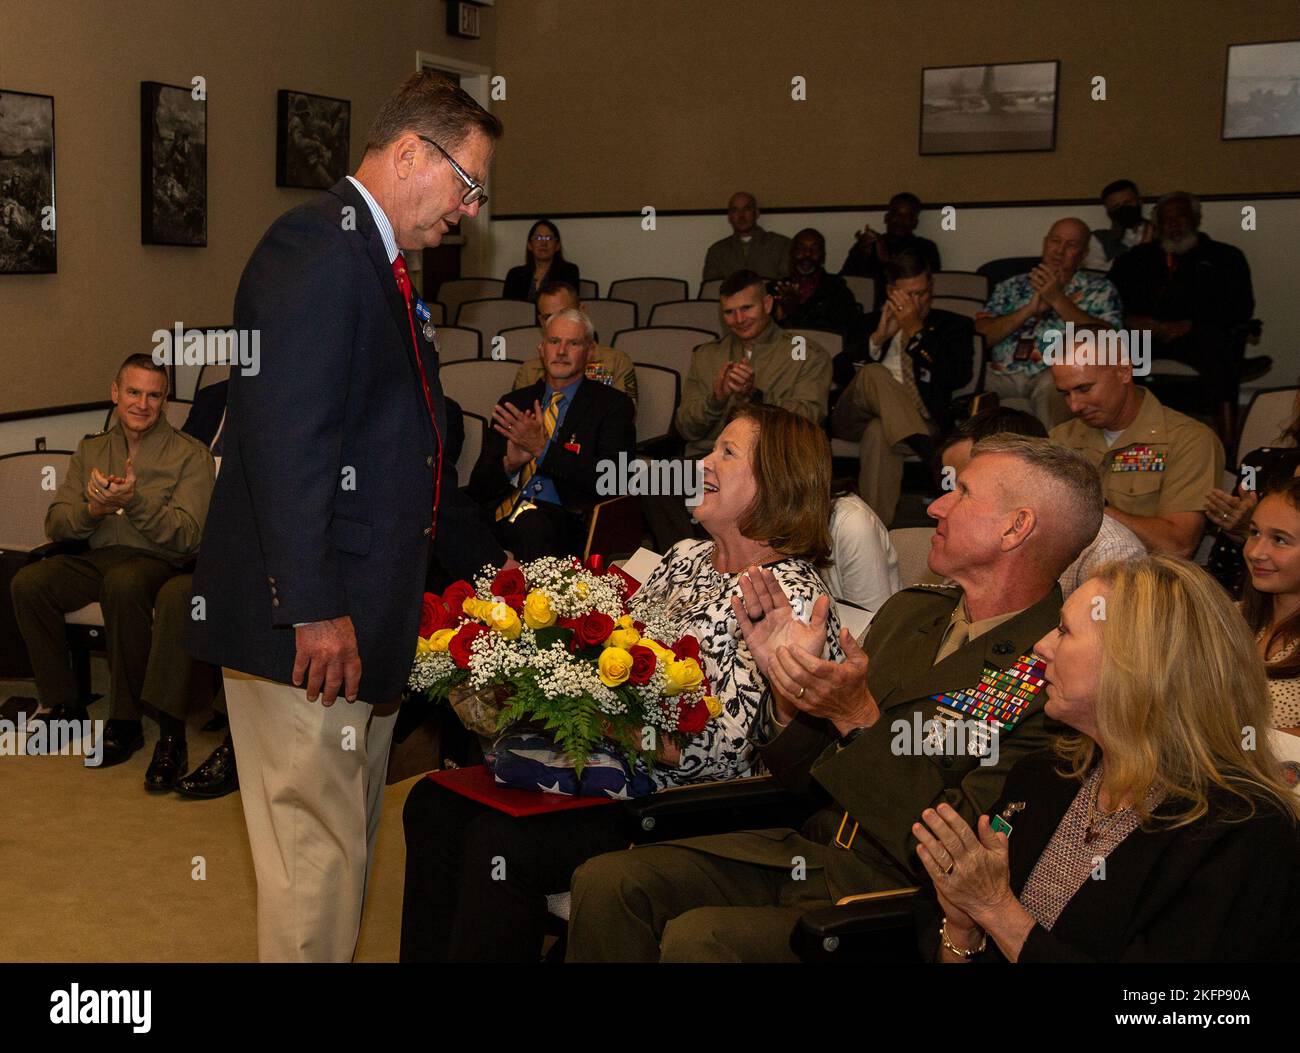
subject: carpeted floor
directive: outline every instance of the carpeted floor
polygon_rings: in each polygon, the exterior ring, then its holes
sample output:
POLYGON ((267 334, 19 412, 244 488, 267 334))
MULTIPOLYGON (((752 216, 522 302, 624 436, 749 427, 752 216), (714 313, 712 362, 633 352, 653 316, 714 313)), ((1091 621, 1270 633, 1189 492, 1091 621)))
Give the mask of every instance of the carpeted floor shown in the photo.
MULTIPOLYGON (((156 725, 146 719, 146 745, 126 763, 107 769, 86 768, 80 756, 28 757, 0 756, 0 791, 5 799, 0 820, 0 961, 219 962, 256 960, 255 883, 239 793, 208 802, 146 793, 142 783, 158 734, 156 725), (204 879, 195 879, 201 861, 204 879)), ((404 860, 401 808, 414 779, 388 786, 356 961, 397 961, 404 860)), ((198 731, 208 713, 194 714, 188 732, 191 770, 223 737, 198 731)), ((30 681, 0 682, 0 697, 35 694, 30 681)), ((103 660, 95 659, 96 690, 105 690, 103 660)), ((90 708, 92 718, 104 718, 107 703, 102 699, 90 708)))

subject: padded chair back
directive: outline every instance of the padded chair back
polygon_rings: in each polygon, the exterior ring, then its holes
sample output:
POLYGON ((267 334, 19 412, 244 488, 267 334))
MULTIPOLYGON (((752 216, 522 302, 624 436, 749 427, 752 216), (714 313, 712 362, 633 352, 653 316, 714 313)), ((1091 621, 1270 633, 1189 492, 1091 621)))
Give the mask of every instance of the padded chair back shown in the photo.
POLYGON ((843 349, 843 337, 839 333, 826 330, 814 329, 790 329, 786 331, 793 335, 803 336, 810 343, 815 343, 828 353, 832 358, 840 353, 843 349))
POLYGON ((439 370, 439 379, 446 395, 455 400, 466 414, 475 414, 487 421, 491 419, 492 409, 501 397, 512 390, 514 377, 521 362, 514 360, 477 359, 446 364, 439 370))
POLYGON ((1244 420, 1237 449, 1238 459, 1256 449, 1275 444, 1291 423, 1296 413, 1297 394, 1300 390, 1294 386, 1257 391, 1251 401, 1244 420))
POLYGON ((873 279, 859 275, 843 275, 845 281, 865 313, 869 313, 874 310, 875 302, 875 283, 873 279))
POLYGON ((949 296, 936 296, 932 300, 931 307, 943 310, 969 318, 973 320, 976 313, 982 310, 986 301, 967 297, 949 296))
POLYGON ((474 413, 463 412, 464 426, 464 440, 457 463, 457 477, 460 488, 467 486, 474 466, 479 458, 482 449, 487 423, 484 418, 474 413))
POLYGON ((714 334, 705 330, 681 327, 650 327, 641 329, 628 329, 616 334, 613 346, 627 354, 634 364, 646 364, 662 366, 675 369, 683 380, 688 377, 695 347, 715 340, 714 334))
POLYGON ((595 281, 588 279, 579 279, 579 285, 578 292, 580 300, 594 299, 599 297, 599 286, 595 281))
POLYGON ((676 370, 647 364, 637 364, 635 368, 638 390, 638 405, 636 419, 636 429, 638 446, 667 436, 671 431, 673 419, 680 400, 680 377, 676 370))
POLYGON ((58 487, 63 483, 71 456, 71 451, 27 451, 0 456, 0 550, 29 551, 46 543, 44 525, 46 514, 58 487))
POLYGON ((935 583, 935 576, 929 571, 927 563, 931 539, 934 533, 934 527, 893 528, 889 532, 889 538, 898 556, 899 583, 903 588, 919 582, 935 583))
POLYGON ((667 326, 697 328, 713 334, 715 339, 720 338, 723 330, 719 300, 678 300, 659 304, 653 308, 649 320, 649 326, 660 327, 667 326))
POLYGON ((933 295, 948 297, 968 297, 983 302, 987 300, 989 289, 989 280, 983 273, 963 271, 940 271, 933 274, 933 295))
POLYGON ((436 337, 440 366, 452 362, 473 360, 481 357, 482 338, 480 333, 474 329, 451 326, 437 326, 436 337))
MULTIPOLYGON (((542 331, 540 327, 533 325, 501 330, 497 337, 504 339, 504 353, 506 357, 525 361, 529 361, 537 357, 539 345, 542 339, 542 331)), ((488 358, 492 353, 492 349, 488 348, 488 358)))
POLYGON ((631 301, 637 305, 637 316, 639 325, 647 325, 653 307, 660 303, 687 299, 689 295, 688 285, 683 279, 652 277, 621 279, 610 284, 608 291, 609 298, 631 301))
MULTIPOLYGON (((986 262, 976 269, 976 273, 985 276, 989 294, 1002 281, 1019 274, 1027 273, 1042 260, 1040 255, 1000 258, 986 262)), ((958 293, 945 293, 945 295, 965 295, 958 293)))
POLYGON ((478 330, 483 338, 483 347, 490 349, 492 339, 502 329, 535 324, 536 314, 534 305, 523 301, 499 299, 480 299, 462 302, 456 317, 456 326, 478 330))
POLYGON ((182 429, 187 419, 193 404, 189 401, 179 400, 168 400, 165 404, 164 411, 166 418, 173 428, 178 430, 182 429))
POLYGON ((583 308, 592 322, 601 343, 606 345, 614 334, 624 329, 638 326, 637 305, 632 300, 606 299, 583 300, 583 308))
POLYGON ((469 300, 492 298, 500 298, 504 289, 504 281, 499 279, 485 278, 462 278, 441 283, 437 289, 436 299, 445 306, 445 318, 454 320, 461 305, 469 300))
POLYGON ((696 298, 716 300, 720 299, 720 289, 723 279, 712 279, 707 281, 702 282, 696 298))

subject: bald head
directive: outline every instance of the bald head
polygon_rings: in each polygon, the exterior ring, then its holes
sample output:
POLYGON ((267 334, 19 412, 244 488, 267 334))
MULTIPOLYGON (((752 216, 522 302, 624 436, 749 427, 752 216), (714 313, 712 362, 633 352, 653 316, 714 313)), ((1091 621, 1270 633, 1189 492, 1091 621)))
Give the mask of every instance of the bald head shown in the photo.
POLYGON ((1064 398, 1072 414, 1090 427, 1102 430, 1120 430, 1132 418, 1131 405, 1139 397, 1133 383, 1133 370, 1131 364, 1107 365, 1069 363, 1052 365, 1051 372, 1056 388, 1064 398))
POLYGON ((1068 217, 1055 222, 1044 239, 1042 260, 1044 264, 1061 274, 1063 281, 1068 281, 1083 262, 1087 254, 1091 233, 1087 224, 1078 218, 1068 217))
POLYGON ((735 233, 742 235, 748 234, 755 227, 759 214, 759 208, 756 199, 750 192, 739 191, 732 195, 728 205, 728 220, 735 233))

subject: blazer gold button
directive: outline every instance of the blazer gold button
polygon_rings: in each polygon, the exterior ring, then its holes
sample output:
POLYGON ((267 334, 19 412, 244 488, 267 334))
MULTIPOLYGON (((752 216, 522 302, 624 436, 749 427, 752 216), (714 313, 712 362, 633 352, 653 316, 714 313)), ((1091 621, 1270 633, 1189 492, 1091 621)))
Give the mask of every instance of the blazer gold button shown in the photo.
POLYGON ((424 536, 430 536, 432 533, 432 526, 424 528, 423 533, 424 536))
POLYGON ((273 587, 276 583, 276 579, 274 577, 268 576, 267 580, 268 580, 269 585, 270 583, 273 587))
POLYGON ((280 606, 280 602, 277 598, 273 598, 271 602, 272 606, 276 607, 280 606))
POLYGON ((434 459, 432 455, 426 457, 426 467, 433 467, 434 463, 434 459))

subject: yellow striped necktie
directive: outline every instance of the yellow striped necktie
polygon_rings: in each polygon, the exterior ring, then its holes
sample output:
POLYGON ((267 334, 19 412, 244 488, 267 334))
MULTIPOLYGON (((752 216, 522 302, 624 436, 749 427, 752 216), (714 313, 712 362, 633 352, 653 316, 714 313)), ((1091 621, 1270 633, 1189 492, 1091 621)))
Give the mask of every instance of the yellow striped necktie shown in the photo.
MULTIPOLYGON (((528 483, 537 472, 537 460, 534 456, 520 471, 518 486, 509 498, 503 501, 496 511, 495 520, 501 520, 510 514, 528 483)), ((543 413, 543 426, 545 436, 548 442, 554 434, 558 421, 560 404, 564 397, 562 392, 557 391, 552 393, 547 406, 543 413)))

